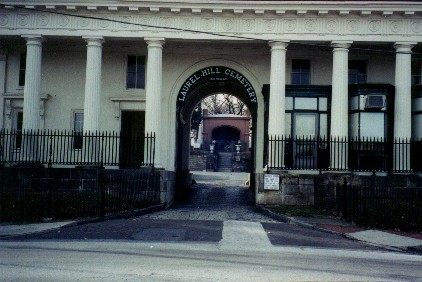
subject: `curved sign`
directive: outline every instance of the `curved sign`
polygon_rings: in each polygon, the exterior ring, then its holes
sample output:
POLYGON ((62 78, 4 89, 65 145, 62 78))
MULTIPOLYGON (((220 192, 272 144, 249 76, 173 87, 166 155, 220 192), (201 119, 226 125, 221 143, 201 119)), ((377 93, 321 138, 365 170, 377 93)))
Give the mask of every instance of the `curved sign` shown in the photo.
POLYGON ((217 66, 212 66, 200 70, 196 72, 187 79, 182 86, 178 94, 177 103, 184 103, 191 90, 197 86, 203 83, 208 82, 214 82, 235 81, 239 83, 244 89, 248 93, 249 99, 251 103, 257 103, 257 99, 255 91, 252 86, 250 82, 241 74, 235 70, 227 67, 217 66))

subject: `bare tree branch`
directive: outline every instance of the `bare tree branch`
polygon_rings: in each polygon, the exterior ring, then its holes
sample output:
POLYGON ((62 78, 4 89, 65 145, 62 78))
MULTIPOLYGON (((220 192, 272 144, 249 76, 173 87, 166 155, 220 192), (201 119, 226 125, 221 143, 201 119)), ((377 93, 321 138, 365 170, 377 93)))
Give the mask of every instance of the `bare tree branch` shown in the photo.
POLYGON ((208 109, 209 114, 227 114, 244 115, 247 108, 245 104, 240 100, 234 96, 229 94, 215 94, 203 99, 202 104, 204 109, 208 109))

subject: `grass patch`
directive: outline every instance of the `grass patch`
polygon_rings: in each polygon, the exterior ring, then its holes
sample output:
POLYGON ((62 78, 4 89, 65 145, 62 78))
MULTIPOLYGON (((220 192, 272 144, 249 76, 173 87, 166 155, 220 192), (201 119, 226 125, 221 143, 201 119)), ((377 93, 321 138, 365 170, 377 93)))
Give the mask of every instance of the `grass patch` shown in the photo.
POLYGON ((312 206, 294 205, 280 205, 278 206, 274 206, 266 207, 270 210, 276 213, 287 216, 296 217, 296 216, 301 217, 317 217, 326 216, 330 215, 325 211, 319 210, 312 206))

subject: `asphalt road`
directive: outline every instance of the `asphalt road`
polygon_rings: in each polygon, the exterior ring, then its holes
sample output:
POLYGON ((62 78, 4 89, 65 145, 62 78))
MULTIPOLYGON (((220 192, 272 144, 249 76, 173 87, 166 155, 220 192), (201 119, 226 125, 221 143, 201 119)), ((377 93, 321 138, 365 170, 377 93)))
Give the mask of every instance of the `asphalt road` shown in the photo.
POLYGON ((130 281, 287 281, 291 280, 335 281, 422 281, 421 275, 422 257, 403 254, 372 251, 340 250, 299 247, 276 247, 264 250, 224 250, 216 243, 153 243, 118 241, 65 241, 14 242, 0 242, 0 272, 2 281, 117 281, 121 280, 130 281))

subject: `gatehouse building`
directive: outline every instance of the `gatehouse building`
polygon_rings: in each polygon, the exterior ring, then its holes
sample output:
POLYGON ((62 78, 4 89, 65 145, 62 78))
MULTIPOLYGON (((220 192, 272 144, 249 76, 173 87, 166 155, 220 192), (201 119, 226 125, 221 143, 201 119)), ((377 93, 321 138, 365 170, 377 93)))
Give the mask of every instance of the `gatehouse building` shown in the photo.
MULTIPOLYGON (((116 162, 104 165, 111 169, 128 168, 135 157, 138 167, 148 155, 146 134, 155 134, 154 167, 165 172, 163 189, 179 191, 189 183, 189 164, 191 140, 191 117, 196 105, 207 96, 218 93, 232 94, 247 104, 251 120, 251 136, 247 146, 251 148, 251 186, 257 204, 280 203, 286 200, 281 191, 265 190, 264 174, 272 173, 303 174, 328 171, 386 173, 420 173, 422 126, 422 3, 418 1, 212 1, 144 0, 28 1, 0 1, 0 128, 22 132, 45 130, 73 132, 66 150, 75 155, 82 150, 81 135, 91 132, 118 132, 120 137, 116 152, 116 162)), ((3 153, 3 163, 11 164, 24 153, 25 138, 19 137, 3 153)), ((173 194, 169 193, 162 201, 173 202, 173 194)), ((64 161, 56 165, 72 166, 64 161)))

